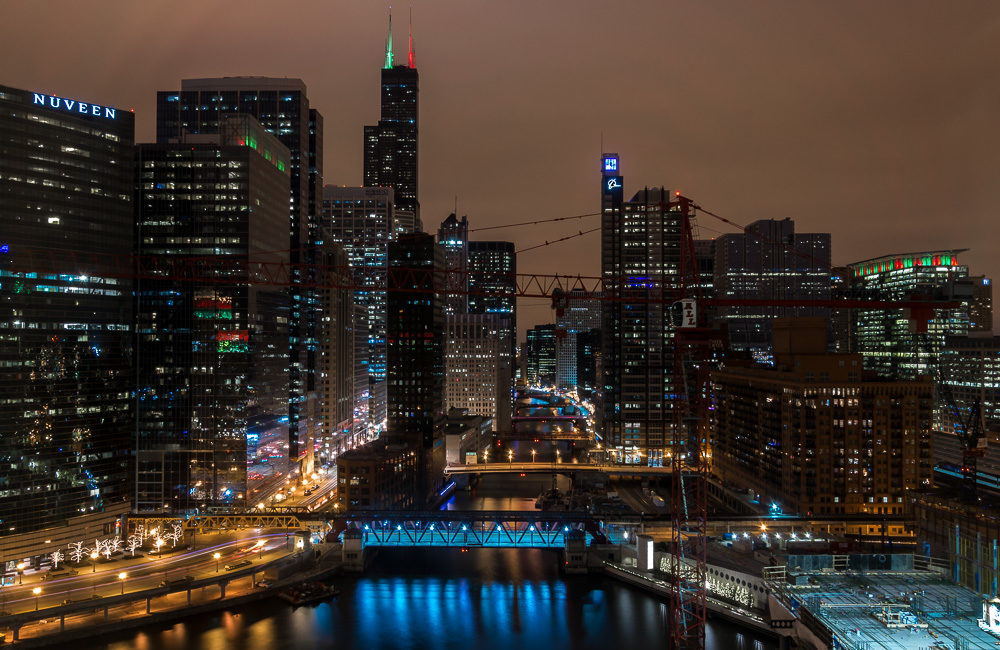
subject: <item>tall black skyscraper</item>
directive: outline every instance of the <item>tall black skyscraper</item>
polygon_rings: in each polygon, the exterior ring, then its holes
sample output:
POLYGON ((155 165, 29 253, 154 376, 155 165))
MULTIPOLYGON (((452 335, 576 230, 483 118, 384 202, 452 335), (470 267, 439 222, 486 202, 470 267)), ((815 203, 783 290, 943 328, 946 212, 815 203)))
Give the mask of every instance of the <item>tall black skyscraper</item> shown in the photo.
POLYGON ((0 468, 0 545, 3 561, 43 554, 71 541, 103 535, 128 508, 128 467, 133 427, 132 322, 132 282, 120 276, 123 260, 132 252, 134 115, 129 111, 64 97, 0 86, 0 468))
MULTIPOLYGON (((287 225, 288 149, 248 114, 228 114, 220 120, 220 135, 194 135, 173 144, 143 144, 136 147, 137 182, 136 245, 140 255, 189 264, 200 258, 211 258, 198 282, 180 282, 172 278, 136 280, 137 364, 136 511, 185 511, 212 506, 241 506, 247 503, 247 467, 260 462, 256 449, 280 447, 283 430, 280 423, 288 411, 288 293, 281 287, 251 284, 245 260, 287 264, 288 251, 273 251, 274 242, 283 240, 287 225)), ((272 468, 261 465, 253 472, 260 475, 272 468)))
MULTIPOLYGON (((318 203, 322 195, 323 170, 322 145, 322 115, 310 107, 305 84, 298 78, 226 77, 181 80, 181 91, 160 91, 157 97, 157 142, 163 144, 180 137, 183 133, 208 134, 218 133, 220 120, 225 113, 240 112, 253 115, 267 131, 277 136, 290 152, 290 197, 289 244, 291 265, 314 261, 315 243, 319 235, 318 203)), ((306 451, 301 441, 311 437, 317 414, 315 361, 317 355, 316 330, 320 313, 318 291, 293 287, 291 292, 289 382, 289 458, 297 461, 306 451)))
POLYGON ((402 212, 413 216, 413 232, 422 231, 419 210, 418 185, 418 73, 414 61, 411 29, 407 64, 396 65, 393 58, 391 21, 390 17, 385 63, 381 73, 381 113, 378 125, 364 126, 364 174, 363 185, 368 186, 390 186, 394 188, 395 202, 398 219, 402 212))
POLYGON ((449 272, 446 278, 447 291, 446 310, 446 316, 466 314, 468 310, 468 277, 467 273, 468 267, 469 244, 468 237, 468 219, 464 215, 460 221, 453 212, 441 224, 438 231, 438 243, 445 250, 445 262, 446 268, 449 272))

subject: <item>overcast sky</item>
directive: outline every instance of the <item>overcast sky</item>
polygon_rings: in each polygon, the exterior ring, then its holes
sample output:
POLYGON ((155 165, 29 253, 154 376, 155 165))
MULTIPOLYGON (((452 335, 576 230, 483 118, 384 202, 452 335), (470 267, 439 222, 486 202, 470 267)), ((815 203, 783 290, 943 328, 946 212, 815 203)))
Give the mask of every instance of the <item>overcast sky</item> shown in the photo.
MULTIPOLYGON (((646 184, 678 189, 707 208, 743 225, 759 218, 794 218, 798 231, 832 232, 834 263, 847 263, 884 254, 944 248, 971 248, 960 260, 976 272, 1000 279, 1000 1, 745 1, 671 2, 418 0, 413 3, 416 60, 420 73, 420 197, 425 228, 433 233, 458 200, 459 214, 468 214, 471 228, 599 210, 599 153, 603 149, 620 153, 627 197, 646 184)), ((325 120, 325 182, 360 185, 363 125, 377 122, 388 3, 357 0, 261 2, 0 0, 0 84, 135 109, 138 142, 154 140, 155 91, 179 88, 181 78, 232 75, 300 76, 325 120)), ((518 259, 519 272, 599 274, 599 240, 596 234, 526 253, 518 259)), ((597 225, 594 218, 578 223, 484 232, 490 238, 513 240, 522 248, 597 225)), ((547 305, 522 300, 519 329, 554 318, 547 305)), ((396 56, 405 61, 407 4, 398 2, 394 12, 396 56)), ((731 228, 699 216, 706 238, 731 228)))

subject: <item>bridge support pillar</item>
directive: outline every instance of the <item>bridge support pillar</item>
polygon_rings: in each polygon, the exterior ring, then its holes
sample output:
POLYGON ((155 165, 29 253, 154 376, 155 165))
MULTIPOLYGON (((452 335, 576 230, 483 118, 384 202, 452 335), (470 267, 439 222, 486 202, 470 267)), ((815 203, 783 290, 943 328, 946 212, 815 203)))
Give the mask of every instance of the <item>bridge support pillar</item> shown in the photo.
POLYGON ((104 609, 104 617, 106 622, 108 621, 109 617, 109 607, 106 606, 104 609))
POLYGON ((190 607, 191 603, 191 591, 190 587, 188 588, 187 589, 187 603, 190 607))
POLYGON ((586 535, 583 531, 574 529, 565 534, 564 563, 564 568, 567 573, 586 573, 588 568, 587 548, 586 541, 586 535))
POLYGON ((227 582, 220 582, 220 598, 223 599, 226 597, 226 590, 227 582))
POLYGON ((147 596, 146 599, 146 613, 150 615, 151 609, 151 597, 147 596))
POLYGON ((354 528, 350 528, 344 532, 342 550, 342 558, 344 571, 361 572, 364 570, 364 540, 361 532, 354 528))
POLYGON ((65 630, 65 616, 64 614, 60 616, 60 633, 63 633, 65 630))
POLYGON ((16 626, 12 625, 11 627, 12 631, 12 637, 14 641, 18 641, 19 639, 19 634, 20 626, 16 626))

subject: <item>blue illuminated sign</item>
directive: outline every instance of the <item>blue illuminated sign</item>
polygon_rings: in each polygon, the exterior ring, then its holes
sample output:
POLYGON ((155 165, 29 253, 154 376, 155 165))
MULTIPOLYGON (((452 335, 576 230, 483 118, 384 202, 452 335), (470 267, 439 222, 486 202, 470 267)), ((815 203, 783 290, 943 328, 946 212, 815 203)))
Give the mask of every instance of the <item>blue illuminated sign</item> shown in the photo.
POLYGON ((10 249, 8 244, 2 244, 4 245, 0 245, 0 254, 8 254, 10 249))
POLYGON ((618 158, 613 156, 607 156, 603 158, 603 171, 608 172, 618 172, 618 158))
POLYGON ((33 93, 33 104, 40 105, 62 110, 69 112, 112 119, 116 119, 116 109, 88 103, 76 100, 72 100, 38 93, 33 93))
POLYGON ((621 182, 621 177, 611 177, 607 179, 606 187, 609 192, 622 187, 621 182))

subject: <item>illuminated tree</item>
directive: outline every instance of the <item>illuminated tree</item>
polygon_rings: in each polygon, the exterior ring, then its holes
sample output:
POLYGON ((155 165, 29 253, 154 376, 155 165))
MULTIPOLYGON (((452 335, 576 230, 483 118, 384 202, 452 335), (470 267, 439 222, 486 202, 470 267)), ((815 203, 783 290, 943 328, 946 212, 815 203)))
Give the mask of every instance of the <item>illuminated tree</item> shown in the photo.
POLYGON ((78 563, 82 560, 84 556, 88 554, 84 546, 84 541, 76 541, 78 542, 73 542, 68 545, 69 553, 70 557, 73 562, 78 563))
POLYGON ((64 560, 65 556, 58 548, 50 554, 53 563, 54 569, 58 569, 59 563, 64 560))

